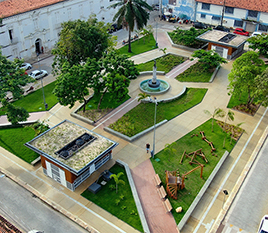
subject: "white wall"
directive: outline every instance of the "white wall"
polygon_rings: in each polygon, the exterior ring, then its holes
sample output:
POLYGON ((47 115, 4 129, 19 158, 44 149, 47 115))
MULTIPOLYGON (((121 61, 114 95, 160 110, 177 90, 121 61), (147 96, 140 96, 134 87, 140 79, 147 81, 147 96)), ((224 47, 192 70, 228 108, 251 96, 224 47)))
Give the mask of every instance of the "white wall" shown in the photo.
POLYGON ((0 44, 3 48, 2 49, 3 54, 12 60, 16 57, 20 57, 27 59, 36 56, 35 41, 39 38, 41 42, 39 46, 43 46, 44 51, 50 51, 58 40, 58 35, 61 30, 60 23, 70 20, 74 20, 78 19, 87 20, 90 14, 96 14, 98 21, 104 21, 105 23, 112 22, 112 19, 117 9, 106 9, 109 5, 114 3, 114 1, 102 0, 97 1, 89 0, 69 0, 71 1, 66 1, 17 15, 3 19, 3 23, 5 26, 0 28, 4 32, 0 37, 0 44), (13 41, 10 41, 9 30, 12 30, 13 41))

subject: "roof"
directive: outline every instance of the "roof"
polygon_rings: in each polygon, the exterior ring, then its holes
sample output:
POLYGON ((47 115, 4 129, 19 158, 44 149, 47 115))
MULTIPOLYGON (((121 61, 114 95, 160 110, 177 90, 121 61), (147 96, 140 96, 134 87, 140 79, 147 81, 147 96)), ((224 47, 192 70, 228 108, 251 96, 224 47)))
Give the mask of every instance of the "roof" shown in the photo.
POLYGON ((57 3, 62 2, 67 0, 3 0, 5 1, 0 1, 0 18, 4 18, 22 13, 41 8, 47 6, 57 3))
POLYGON ((106 154, 113 148, 119 144, 111 140, 96 133, 74 123, 70 121, 66 120, 62 122, 36 137, 29 142, 25 143, 26 146, 38 153, 53 161, 62 166, 72 171, 77 174, 81 172, 87 165, 91 164, 94 159, 106 154), (85 133, 90 135, 94 137, 94 140, 90 141, 90 144, 86 143, 79 149, 72 153, 72 156, 68 156, 67 158, 62 158, 58 152, 63 149, 71 143, 74 142, 85 133))
MULTIPOLYGON (((264 12, 268 12, 268 1, 266 0, 225 0, 225 6, 244 9, 257 11, 264 12)), ((223 5, 223 0, 197 0, 197 2, 207 3, 217 5, 223 5)))
POLYGON ((217 30, 210 30, 197 37, 197 39, 202 40, 200 41, 211 42, 227 46, 237 48, 241 45, 245 43, 248 38, 248 37, 231 33, 229 32, 225 32, 217 30))

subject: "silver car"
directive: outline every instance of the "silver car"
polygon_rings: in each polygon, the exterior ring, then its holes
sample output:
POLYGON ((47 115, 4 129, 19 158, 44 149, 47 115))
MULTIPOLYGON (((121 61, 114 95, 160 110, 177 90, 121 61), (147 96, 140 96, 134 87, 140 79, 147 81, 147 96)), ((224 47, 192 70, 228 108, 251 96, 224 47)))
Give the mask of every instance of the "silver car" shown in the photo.
POLYGON ((36 80, 44 77, 48 75, 48 72, 44 70, 36 70, 32 71, 29 75, 30 76, 35 79, 36 79, 36 80))
POLYGON ((21 67, 19 68, 22 69, 28 70, 32 69, 32 65, 29 63, 22 63, 21 67))

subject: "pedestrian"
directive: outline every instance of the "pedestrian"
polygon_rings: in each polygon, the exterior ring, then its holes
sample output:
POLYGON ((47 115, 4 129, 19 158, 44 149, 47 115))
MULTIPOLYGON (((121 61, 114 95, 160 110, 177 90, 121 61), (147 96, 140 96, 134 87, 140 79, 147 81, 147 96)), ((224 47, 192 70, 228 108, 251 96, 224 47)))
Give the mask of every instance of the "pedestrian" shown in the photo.
POLYGON ((149 153, 150 145, 151 144, 147 143, 146 146, 147 153, 149 153))

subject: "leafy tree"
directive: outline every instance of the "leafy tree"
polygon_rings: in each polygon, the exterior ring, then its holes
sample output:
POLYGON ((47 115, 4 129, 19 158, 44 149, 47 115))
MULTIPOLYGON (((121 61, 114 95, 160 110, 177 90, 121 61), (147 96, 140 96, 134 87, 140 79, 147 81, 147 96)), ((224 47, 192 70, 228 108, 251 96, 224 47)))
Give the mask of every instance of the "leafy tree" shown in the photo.
POLYGON ((117 20, 117 24, 120 25, 118 26, 123 25, 128 29, 129 33, 129 40, 128 38, 129 47, 128 52, 131 53, 131 34, 134 30, 135 25, 136 23, 136 28, 139 30, 146 26, 149 19, 149 15, 146 11, 146 9, 152 12, 153 8, 144 1, 142 0, 120 0, 113 4, 108 8, 113 8, 120 7, 118 11, 115 15, 113 19, 114 21, 117 20))
POLYGON ((114 97, 113 101, 119 100, 123 98, 128 92, 127 88, 130 83, 130 79, 135 79, 139 73, 133 61, 129 60, 127 55, 123 54, 117 54, 116 51, 112 51, 109 53, 104 55, 98 62, 100 68, 98 72, 91 81, 90 85, 94 90, 94 94, 100 95, 100 100, 98 106, 98 110, 100 106, 103 97, 107 92, 112 93, 114 97))
POLYGON ((80 64, 74 65, 72 66, 67 62, 64 63, 60 75, 56 77, 56 84, 55 88, 53 92, 58 98, 60 104, 65 106, 69 105, 71 109, 77 101, 84 102, 84 107, 83 111, 85 112, 85 109, 87 101, 86 97, 89 93, 89 89, 92 78, 95 74, 100 69, 98 64, 95 59, 88 59, 84 65, 80 64))
POLYGON ((221 118, 225 116, 225 113, 223 109, 219 108, 215 108, 213 112, 214 113, 210 113, 210 111, 206 110, 204 110, 204 113, 212 117, 212 133, 213 131, 214 121, 215 117, 219 117, 221 118))
POLYGON ((238 58, 234 61, 232 70, 231 71, 228 76, 229 82, 229 87, 228 85, 229 93, 229 94, 238 95, 239 95, 244 92, 246 92, 248 96, 247 101, 247 108, 250 108, 250 104, 254 101, 255 97, 256 97, 257 89, 256 77, 262 73, 262 69, 261 67, 264 63, 262 59, 260 59, 258 53, 257 53, 253 51, 247 51, 249 52, 245 53, 238 58))
POLYGON ((268 105, 268 68, 265 69, 262 74, 258 75, 255 79, 255 82, 257 87, 254 94, 258 97, 257 103, 261 103, 263 106, 267 107, 268 105))
POLYGON ((100 58, 109 45, 114 44, 110 40, 111 36, 107 31, 109 26, 104 24, 103 22, 98 22, 96 18, 90 17, 88 21, 79 20, 71 21, 66 22, 62 23, 62 28, 59 39, 51 53, 55 55, 53 65, 53 70, 57 75, 61 69, 66 60, 71 66, 75 64, 77 65, 87 60, 87 58, 100 58))
POLYGON ((17 106, 14 105, 10 103, 6 100, 4 98, 3 102, 2 100, 3 106, 6 110, 7 118, 9 122, 13 125, 15 125, 19 123, 19 122, 26 121, 29 116, 29 114, 24 108, 17 106))
POLYGON ((263 54, 267 59, 268 55, 268 35, 259 35, 251 37, 246 41, 249 43, 249 48, 252 48, 254 50, 258 50, 262 56, 263 54))
POLYGON ((20 107, 16 107, 12 104, 7 102, 7 94, 9 91, 12 95, 14 100, 20 99, 23 95, 24 91, 23 87, 29 83, 35 81, 31 77, 25 74, 25 70, 18 68, 23 64, 23 60, 16 59, 13 61, 8 60, 5 56, 3 56, 0 49, 0 81, 1 85, 0 92, 0 100, 6 111, 7 117, 12 124, 16 124, 21 121, 25 121, 29 115, 26 110, 20 107))
POLYGON ((118 174, 114 174, 110 175, 110 178, 113 178, 116 184, 116 194, 118 191, 118 185, 120 184, 125 185, 125 182, 124 181, 119 179, 120 177, 120 176, 124 175, 123 172, 119 172, 118 174))
POLYGON ((202 67, 206 70, 208 70, 216 67, 223 63, 227 63, 227 61, 219 55, 219 54, 212 50, 204 51, 206 50, 197 50, 191 55, 194 57, 195 57, 199 58, 199 62, 203 63, 202 64, 202 67))

